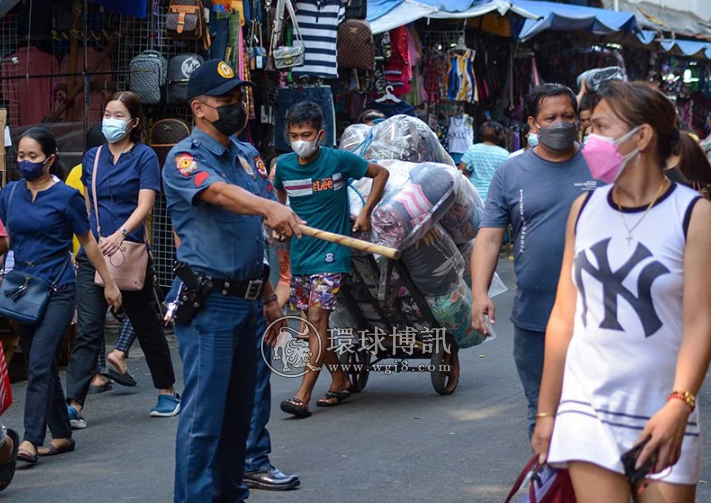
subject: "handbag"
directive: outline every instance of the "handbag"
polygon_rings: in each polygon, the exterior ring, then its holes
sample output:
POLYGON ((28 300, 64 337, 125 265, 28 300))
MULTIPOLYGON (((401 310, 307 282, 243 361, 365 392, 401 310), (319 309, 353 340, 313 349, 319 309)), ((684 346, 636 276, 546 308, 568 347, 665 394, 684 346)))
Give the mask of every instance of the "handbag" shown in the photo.
POLYGON ((538 460, 538 454, 534 454, 528 462, 516 480, 504 503, 577 503, 568 471, 563 469, 556 469, 547 465, 539 465, 538 460), (513 498, 520 489, 527 476, 532 471, 528 495, 523 495, 514 501, 513 498))
MULTIPOLYGON (((67 250, 59 256, 66 254, 66 260, 56 279, 51 284, 43 278, 13 269, 4 276, 0 289, 0 314, 8 318, 23 324, 32 325, 38 323, 43 317, 50 297, 64 273, 71 260, 71 256, 67 250)), ((7 233, 11 237, 11 230, 9 224, 9 215, 17 184, 12 188, 8 202, 7 219, 7 233)), ((55 259, 60 254, 55 254, 35 262, 31 265, 39 265, 55 259)), ((3 273, 6 268, 3 264, 3 273)))
POLYGON ((276 69, 279 70, 302 66, 305 64, 305 47, 300 29, 297 20, 294 8, 290 0, 278 0, 277 7, 277 12, 275 20, 275 26, 272 35, 271 47, 272 51, 272 58, 276 69), (288 12, 294 28, 294 32, 296 36, 296 40, 292 46, 279 46, 279 41, 281 37, 282 26, 285 7, 288 12))
POLYGON ((358 19, 365 20, 367 17, 367 0, 351 0, 346 4, 345 11, 345 19, 358 19))
POLYGON ((165 21, 167 37, 178 39, 187 39, 198 40, 202 39, 204 48, 207 52, 211 45, 210 35, 206 25, 204 8, 201 0, 171 0, 169 4, 168 10, 165 21))
POLYGON ((373 71, 375 67, 375 51, 374 40, 371 28, 367 21, 355 19, 347 19, 338 26, 337 45, 337 58, 338 66, 342 68, 361 70, 373 71))
MULTIPOLYGON (((130 291, 140 291, 144 287, 148 262, 148 252, 146 243, 137 243, 124 241, 117 252, 109 257, 104 257, 108 270, 119 290, 130 291)), ((99 236, 99 244, 102 240, 96 189, 96 181, 98 162, 103 145, 97 149, 94 161, 92 176, 92 194, 97 223, 97 232, 99 236)), ((94 283, 99 286, 105 286, 103 280, 97 270, 94 283)))

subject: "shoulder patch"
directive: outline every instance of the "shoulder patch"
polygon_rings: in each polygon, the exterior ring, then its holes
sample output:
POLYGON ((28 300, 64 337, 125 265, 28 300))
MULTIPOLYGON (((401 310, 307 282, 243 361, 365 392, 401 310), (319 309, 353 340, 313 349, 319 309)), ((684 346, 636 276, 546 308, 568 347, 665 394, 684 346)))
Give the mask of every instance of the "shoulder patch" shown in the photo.
POLYGON ((197 164, 193 156, 187 153, 183 153, 175 157, 175 161, 176 167, 180 174, 186 177, 190 176, 198 169, 197 164))
POLYGON ((239 154, 238 158, 242 167, 252 178, 256 178, 253 170, 247 159, 246 159, 240 155, 239 154))
POLYGON ((268 177, 268 173, 264 162, 260 155, 256 155, 254 158, 254 162, 260 175, 265 179, 268 177))

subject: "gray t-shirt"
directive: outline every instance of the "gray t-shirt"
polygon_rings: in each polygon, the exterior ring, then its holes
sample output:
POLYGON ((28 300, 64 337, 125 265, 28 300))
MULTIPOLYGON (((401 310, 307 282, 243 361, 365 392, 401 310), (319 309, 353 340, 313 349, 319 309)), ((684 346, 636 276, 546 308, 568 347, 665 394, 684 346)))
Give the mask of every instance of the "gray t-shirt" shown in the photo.
POLYGON ((514 265, 517 278, 517 289, 511 321, 518 328, 535 331, 545 331, 555 299, 564 249, 566 224, 572 204, 584 191, 596 189, 597 183, 592 177, 580 151, 571 159, 565 162, 552 162, 542 159, 531 149, 523 154, 507 160, 497 169, 491 182, 481 227, 504 228, 511 222, 514 232, 514 265))

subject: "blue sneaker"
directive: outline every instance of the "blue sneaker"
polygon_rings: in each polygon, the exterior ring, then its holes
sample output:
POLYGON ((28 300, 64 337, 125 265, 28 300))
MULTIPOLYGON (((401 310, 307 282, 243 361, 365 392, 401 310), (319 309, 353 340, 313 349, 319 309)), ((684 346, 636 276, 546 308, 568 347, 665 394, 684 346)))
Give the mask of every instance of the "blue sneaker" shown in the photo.
POLYGON ((180 395, 176 393, 173 395, 159 395, 157 405, 151 410, 150 417, 172 417, 177 415, 180 410, 180 395))
POLYGON ((77 409, 70 405, 67 405, 67 410, 70 422, 71 429, 83 429, 87 428, 87 423, 85 419, 80 414, 77 409))

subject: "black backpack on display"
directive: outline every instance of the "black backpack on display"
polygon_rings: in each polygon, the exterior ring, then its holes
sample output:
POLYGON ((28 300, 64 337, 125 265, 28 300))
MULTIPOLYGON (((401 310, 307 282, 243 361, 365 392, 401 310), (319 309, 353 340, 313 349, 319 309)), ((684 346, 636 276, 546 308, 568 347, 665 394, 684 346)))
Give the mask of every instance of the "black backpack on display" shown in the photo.
POLYGON ((129 89, 138 95, 142 104, 146 105, 157 104, 161 102, 162 90, 166 83, 168 63, 165 57, 157 51, 152 50, 148 50, 143 52, 131 60, 129 67, 130 74, 129 89))
POLYGON ((204 60, 201 56, 194 54, 186 54, 173 57, 168 64, 167 77, 167 104, 172 105, 187 105, 187 86, 189 78, 193 71, 203 64, 204 60))

